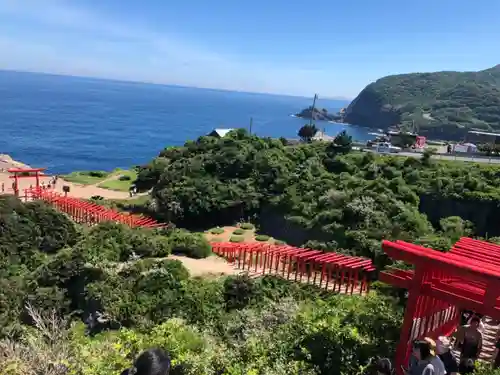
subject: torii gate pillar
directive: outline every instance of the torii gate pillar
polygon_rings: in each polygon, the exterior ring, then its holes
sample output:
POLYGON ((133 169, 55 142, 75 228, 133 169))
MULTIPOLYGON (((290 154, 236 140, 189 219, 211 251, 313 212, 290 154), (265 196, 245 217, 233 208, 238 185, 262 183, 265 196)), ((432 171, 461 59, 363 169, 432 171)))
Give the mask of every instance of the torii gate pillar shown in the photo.
POLYGON ((36 186, 37 190, 40 186, 40 176, 43 176, 43 172, 46 168, 11 168, 7 170, 10 174, 14 174, 8 177, 14 180, 13 186, 14 194, 19 197, 19 178, 31 178, 35 177, 36 186))

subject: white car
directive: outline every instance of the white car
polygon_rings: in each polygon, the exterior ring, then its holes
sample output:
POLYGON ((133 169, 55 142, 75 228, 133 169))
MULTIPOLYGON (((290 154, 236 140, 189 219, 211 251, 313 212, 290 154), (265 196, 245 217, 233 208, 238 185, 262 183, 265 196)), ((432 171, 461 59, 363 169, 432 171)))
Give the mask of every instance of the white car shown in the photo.
POLYGON ((398 153, 402 151, 401 147, 393 146, 392 144, 385 142, 380 142, 382 143, 377 143, 372 145, 372 148, 376 151, 380 153, 398 153))

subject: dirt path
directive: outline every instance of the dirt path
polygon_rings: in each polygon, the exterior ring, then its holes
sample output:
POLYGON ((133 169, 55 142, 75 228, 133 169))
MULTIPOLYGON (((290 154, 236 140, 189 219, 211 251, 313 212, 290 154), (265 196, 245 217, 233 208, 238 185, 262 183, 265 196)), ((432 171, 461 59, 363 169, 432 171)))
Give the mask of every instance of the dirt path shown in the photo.
POLYGON ((201 276, 207 276, 214 275, 212 276, 233 275, 241 272, 223 259, 216 256, 211 256, 207 258, 201 259, 194 259, 182 256, 170 255, 168 259, 178 260, 182 262, 184 266, 188 269, 192 277, 201 276))
MULTIPOLYGON (((59 179, 54 189, 55 192, 63 193, 62 188, 65 184, 70 187, 70 191, 69 195, 72 197, 88 199, 93 196, 99 195, 106 199, 129 199, 129 193, 110 190, 99 187, 95 185, 82 185, 59 179)), ((3 184, 4 189, 3 193, 12 194, 13 192, 12 186, 13 180, 9 178, 10 174, 7 172, 0 172, 0 184, 3 184)), ((19 187, 21 192, 25 189, 35 186, 35 178, 23 178, 19 180, 19 187)), ((51 176, 40 177, 40 182, 47 186, 50 184, 51 176)))

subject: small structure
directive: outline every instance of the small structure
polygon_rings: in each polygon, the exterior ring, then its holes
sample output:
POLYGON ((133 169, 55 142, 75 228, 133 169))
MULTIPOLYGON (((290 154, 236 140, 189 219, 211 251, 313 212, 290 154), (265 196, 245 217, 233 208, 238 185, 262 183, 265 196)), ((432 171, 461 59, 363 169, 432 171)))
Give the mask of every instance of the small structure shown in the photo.
POLYGON ((398 375, 403 375, 402 367, 407 367, 413 340, 428 337, 435 338, 448 335, 460 325, 461 310, 470 310, 490 317, 495 320, 500 320, 500 246, 495 244, 468 238, 462 238, 447 252, 438 251, 402 241, 383 241, 382 248, 390 258, 414 265, 414 270, 391 269, 380 273, 379 280, 408 290, 408 298, 399 344, 396 351, 395 366, 398 375))
POLYGON ((459 143, 461 144, 457 144, 453 145, 452 151, 458 153, 476 153, 477 151, 477 146, 471 143, 459 143))
POLYGON ((14 193, 17 197, 19 194, 19 178, 35 178, 36 182, 36 188, 40 188, 40 176, 44 176, 43 172, 46 168, 11 168, 6 171, 14 175, 9 176, 9 178, 14 179, 13 187, 14 193))
POLYGON ((416 139, 415 144, 415 148, 421 149, 425 148, 426 142, 426 137, 422 136, 417 136, 416 139))
POLYGON ((226 136, 227 134, 235 129, 230 128, 228 129, 226 129, 218 128, 213 130, 208 134, 206 135, 219 138, 222 138, 226 136))
POLYGON ((332 141, 336 138, 326 134, 325 132, 321 131, 317 131, 315 135, 312 138, 313 141, 319 141, 334 142, 332 141))

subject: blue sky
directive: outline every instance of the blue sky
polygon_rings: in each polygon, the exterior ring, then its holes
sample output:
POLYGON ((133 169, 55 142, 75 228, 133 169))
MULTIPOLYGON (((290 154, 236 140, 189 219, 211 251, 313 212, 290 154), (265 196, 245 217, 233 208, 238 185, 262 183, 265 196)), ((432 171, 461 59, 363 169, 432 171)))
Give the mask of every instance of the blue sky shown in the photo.
POLYGON ((162 83, 245 91, 301 95, 319 94, 324 97, 353 97, 367 84, 384 75, 418 71, 453 70, 481 70, 500 63, 500 20, 500 0, 422 0, 418 1, 386 0, 317 0, 312 2, 300 0, 255 0, 249 1, 211 0, 0 0, 0 68, 162 83))

